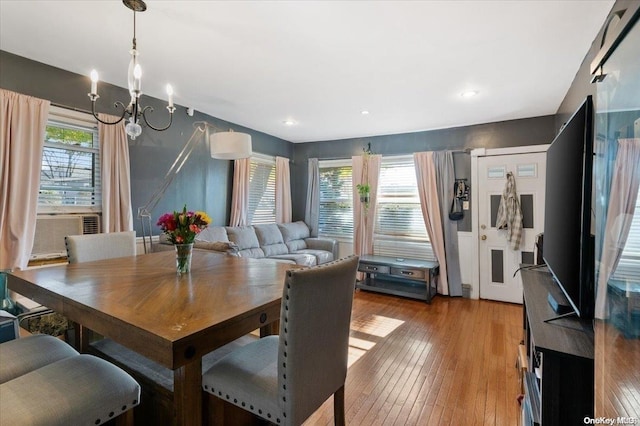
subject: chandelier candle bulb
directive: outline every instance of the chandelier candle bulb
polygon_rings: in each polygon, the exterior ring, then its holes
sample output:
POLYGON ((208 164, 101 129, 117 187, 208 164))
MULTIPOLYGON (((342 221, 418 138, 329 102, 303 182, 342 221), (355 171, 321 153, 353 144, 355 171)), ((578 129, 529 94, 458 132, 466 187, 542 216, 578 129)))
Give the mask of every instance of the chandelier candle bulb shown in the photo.
POLYGON ((134 76, 135 80, 134 81, 134 89, 137 93, 139 97, 139 95, 141 90, 141 77, 142 73, 141 68, 139 64, 136 64, 134 68, 134 76))
POLYGON ((168 97, 168 106, 169 108, 173 108, 174 107, 173 100, 173 90, 171 85, 167 83, 166 90, 168 97))
POLYGON ((94 69, 95 70, 92 70, 90 74, 91 82, 91 93, 89 94, 96 95, 97 95, 97 85, 99 78, 98 72, 94 69))

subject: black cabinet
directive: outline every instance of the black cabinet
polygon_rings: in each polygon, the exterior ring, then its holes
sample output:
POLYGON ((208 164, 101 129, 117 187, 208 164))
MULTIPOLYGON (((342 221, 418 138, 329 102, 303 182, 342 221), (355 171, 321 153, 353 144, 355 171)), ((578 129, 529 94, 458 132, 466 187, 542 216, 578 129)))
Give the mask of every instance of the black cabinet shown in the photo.
POLYGON ((526 385, 523 409, 530 411, 523 413, 523 418, 528 419, 531 425, 539 424, 544 426, 584 424, 584 417, 593 418, 594 414, 594 335, 592 322, 573 317, 557 319, 549 322, 544 321, 558 316, 551 308, 547 299, 548 293, 555 291, 557 285, 545 267, 522 271, 522 278, 524 294, 524 339, 527 349, 529 372, 526 378, 526 385))

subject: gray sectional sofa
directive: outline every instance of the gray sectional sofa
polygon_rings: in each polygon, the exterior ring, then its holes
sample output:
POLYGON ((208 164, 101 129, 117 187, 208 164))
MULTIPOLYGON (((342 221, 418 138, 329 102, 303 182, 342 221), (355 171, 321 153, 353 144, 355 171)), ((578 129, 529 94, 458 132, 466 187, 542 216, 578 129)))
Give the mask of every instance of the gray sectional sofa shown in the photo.
POLYGON ((222 252, 239 257, 262 258, 308 266, 329 262, 338 258, 338 245, 336 240, 331 239, 310 237, 310 230, 304 221, 282 224, 270 224, 236 227, 210 226, 197 235, 194 247, 222 252))

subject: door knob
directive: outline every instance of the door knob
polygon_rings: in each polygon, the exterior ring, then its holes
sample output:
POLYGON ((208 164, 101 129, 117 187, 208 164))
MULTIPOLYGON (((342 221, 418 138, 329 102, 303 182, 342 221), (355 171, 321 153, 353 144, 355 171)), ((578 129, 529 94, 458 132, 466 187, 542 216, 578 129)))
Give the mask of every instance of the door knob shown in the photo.
POLYGON ((484 229, 482 230, 486 229, 486 225, 481 225, 481 229, 484 229))
POLYGON ((481 238, 481 240, 486 240, 487 238, 487 236, 486 235, 482 235, 481 238))

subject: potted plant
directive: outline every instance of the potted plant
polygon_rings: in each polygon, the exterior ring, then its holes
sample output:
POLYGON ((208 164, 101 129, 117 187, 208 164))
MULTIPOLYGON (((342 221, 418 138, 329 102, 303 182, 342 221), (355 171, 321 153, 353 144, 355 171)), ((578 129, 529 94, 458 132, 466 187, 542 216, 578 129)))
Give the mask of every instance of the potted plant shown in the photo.
POLYGON ((366 204, 368 204, 370 199, 370 187, 368 183, 363 183, 365 184, 357 184, 356 187, 360 197, 360 201, 366 204))

